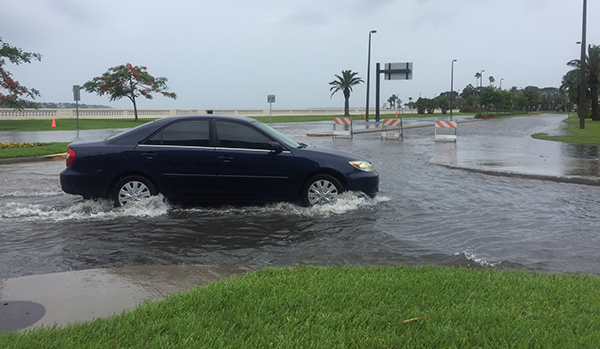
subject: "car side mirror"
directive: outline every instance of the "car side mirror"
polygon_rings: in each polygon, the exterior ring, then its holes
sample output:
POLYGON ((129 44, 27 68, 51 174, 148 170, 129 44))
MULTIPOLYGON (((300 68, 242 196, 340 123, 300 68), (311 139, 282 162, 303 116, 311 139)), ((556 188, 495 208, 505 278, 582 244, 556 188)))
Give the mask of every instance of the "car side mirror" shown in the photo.
POLYGON ((280 143, 276 142, 269 142, 268 144, 268 148, 272 153, 277 154, 278 154, 284 151, 284 149, 282 145, 280 143))

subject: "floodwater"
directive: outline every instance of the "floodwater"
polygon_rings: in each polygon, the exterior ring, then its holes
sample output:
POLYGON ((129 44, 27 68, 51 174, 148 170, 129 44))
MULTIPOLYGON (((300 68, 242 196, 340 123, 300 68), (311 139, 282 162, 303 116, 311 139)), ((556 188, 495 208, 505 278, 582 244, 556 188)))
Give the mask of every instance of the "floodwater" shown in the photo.
MULTIPOLYGON (((274 125, 298 141, 348 150, 371 159, 380 176, 380 194, 373 200, 348 193, 331 205, 313 208, 305 208, 286 203, 252 207, 182 208, 164 202, 159 196, 130 207, 115 209, 105 200, 92 201, 65 194, 60 189, 58 175, 64 168, 64 161, 9 165, 0 165, 0 278, 96 268, 148 265, 194 264, 259 266, 330 265, 395 265, 402 264, 507 268, 531 271, 600 274, 600 187, 493 176, 448 168, 435 163, 440 160, 473 166, 498 168, 515 166, 525 170, 525 163, 510 163, 498 156, 502 151, 519 156, 523 154, 560 163, 578 159, 591 164, 598 155, 597 147, 578 147, 529 139, 529 134, 559 129, 561 116, 549 116, 536 119, 520 118, 461 124, 458 143, 434 143, 432 127, 405 130, 405 141, 381 140, 378 133, 357 135, 352 139, 333 139, 329 137, 307 137, 306 133, 328 131, 331 125, 324 123, 274 125)), ((566 166, 554 165, 547 171, 564 173, 566 166)), ((583 175, 598 175, 590 167, 583 169, 583 175)))

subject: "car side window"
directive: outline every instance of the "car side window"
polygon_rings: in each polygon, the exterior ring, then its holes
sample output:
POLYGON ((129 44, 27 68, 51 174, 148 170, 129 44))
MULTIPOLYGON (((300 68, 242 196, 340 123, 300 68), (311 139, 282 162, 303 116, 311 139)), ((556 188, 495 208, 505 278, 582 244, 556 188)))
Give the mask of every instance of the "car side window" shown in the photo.
POLYGON ((269 149, 268 143, 272 141, 270 138, 253 128, 239 123, 223 121, 216 121, 217 132, 221 147, 230 148, 264 149, 269 149))
POLYGON ((144 144, 153 145, 164 145, 187 146, 209 146, 210 139, 209 126, 209 120, 192 120, 188 121, 176 122, 164 128, 147 140, 144 144))

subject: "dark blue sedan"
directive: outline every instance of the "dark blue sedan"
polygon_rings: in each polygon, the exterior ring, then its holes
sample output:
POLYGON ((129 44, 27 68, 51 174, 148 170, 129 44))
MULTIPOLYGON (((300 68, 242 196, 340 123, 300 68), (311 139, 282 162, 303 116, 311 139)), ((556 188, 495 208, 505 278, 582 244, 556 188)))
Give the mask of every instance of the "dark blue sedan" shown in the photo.
POLYGON ((111 198, 117 207, 160 193, 170 201, 217 204, 226 203, 298 202, 310 206, 329 202, 345 191, 357 191, 373 197, 378 193, 378 175, 368 160, 345 151, 312 146, 296 142, 265 124, 250 118, 227 116, 201 115, 170 117, 150 122, 103 141, 73 143, 68 146, 67 167, 60 175, 61 188, 64 192, 90 198, 111 198))

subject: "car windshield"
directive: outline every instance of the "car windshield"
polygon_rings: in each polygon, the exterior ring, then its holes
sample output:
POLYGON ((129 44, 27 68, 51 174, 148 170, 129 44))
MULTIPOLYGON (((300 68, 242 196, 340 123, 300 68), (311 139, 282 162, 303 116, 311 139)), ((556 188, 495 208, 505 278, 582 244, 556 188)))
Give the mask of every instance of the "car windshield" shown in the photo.
POLYGON ((303 145, 291 139, 287 136, 273 128, 261 122, 258 122, 254 124, 260 128, 260 129, 281 142, 285 145, 291 148, 299 148, 303 147, 303 145))

